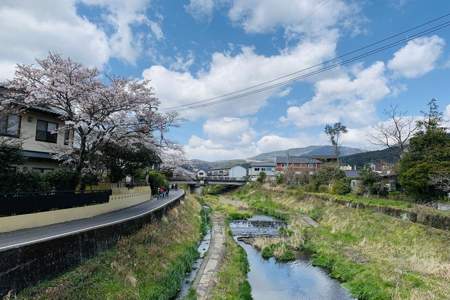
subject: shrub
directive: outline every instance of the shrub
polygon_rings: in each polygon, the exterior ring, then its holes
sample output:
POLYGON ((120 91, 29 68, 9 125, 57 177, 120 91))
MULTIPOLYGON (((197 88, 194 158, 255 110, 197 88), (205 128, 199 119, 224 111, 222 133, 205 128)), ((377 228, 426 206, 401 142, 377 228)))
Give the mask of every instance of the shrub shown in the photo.
POLYGON ((257 180, 260 183, 264 183, 266 179, 267 175, 266 173, 262 171, 262 172, 259 173, 257 180))
POLYGON ((331 192, 334 194, 340 195, 344 195, 350 193, 351 189, 349 184, 346 180, 342 179, 338 179, 340 180, 335 181, 333 185, 332 184, 331 192))
POLYGON ((276 175, 276 184, 280 185, 283 184, 285 179, 283 174, 280 173, 276 175))
POLYGON ((160 187, 168 187, 168 182, 165 176, 157 171, 150 171, 148 174, 148 181, 151 188, 151 190, 153 194, 157 194, 159 186, 160 187))
POLYGON ((328 185, 320 185, 318 188, 318 192, 323 193, 327 193, 329 192, 329 188, 328 185))
POLYGON ((60 168, 47 173, 41 176, 41 180, 47 183, 49 188, 58 191, 74 191, 78 183, 78 175, 74 170, 60 168))

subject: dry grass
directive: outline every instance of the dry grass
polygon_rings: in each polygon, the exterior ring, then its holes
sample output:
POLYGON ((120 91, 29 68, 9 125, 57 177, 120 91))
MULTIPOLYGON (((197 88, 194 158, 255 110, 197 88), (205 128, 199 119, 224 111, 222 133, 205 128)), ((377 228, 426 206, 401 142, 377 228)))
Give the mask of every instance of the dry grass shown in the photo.
MULTIPOLYGON (((433 228, 362 209, 354 209, 332 203, 290 193, 283 193, 264 190, 265 197, 269 195, 270 199, 289 213, 289 229, 294 233, 286 239, 288 244, 297 245, 303 244, 306 249, 314 253, 313 259, 317 264, 330 269, 331 275, 345 282, 354 295, 361 299, 449 299, 450 291, 450 232, 433 228), (320 226, 316 228, 306 227, 300 216, 302 212, 319 221, 320 226)), ((238 193, 242 200, 252 204, 253 197, 260 197, 261 191, 249 190, 238 193)), ((268 241, 260 241, 261 246, 266 245, 268 241)))
POLYGON ((96 256, 70 271, 56 278, 23 291, 18 295, 18 299, 167 299, 175 295, 183 277, 197 254, 196 249, 196 244, 200 237, 201 219, 199 215, 201 206, 192 197, 177 208, 171 209, 163 219, 145 226, 132 235, 121 238, 115 247, 96 256))

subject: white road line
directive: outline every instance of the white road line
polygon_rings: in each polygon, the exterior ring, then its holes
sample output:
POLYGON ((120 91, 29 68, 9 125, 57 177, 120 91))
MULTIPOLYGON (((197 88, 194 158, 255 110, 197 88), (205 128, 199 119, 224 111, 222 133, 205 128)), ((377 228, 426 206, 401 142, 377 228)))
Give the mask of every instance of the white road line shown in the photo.
POLYGON ((70 235, 77 233, 108 226, 134 219, 150 213, 161 208, 170 203, 178 199, 185 194, 183 192, 178 196, 177 196, 171 201, 163 204, 148 211, 129 217, 109 222, 96 225, 95 226, 85 227, 81 229, 75 230, 54 235, 28 241, 6 246, 0 247, 0 251, 2 251, 20 247, 36 243, 54 239, 70 235))

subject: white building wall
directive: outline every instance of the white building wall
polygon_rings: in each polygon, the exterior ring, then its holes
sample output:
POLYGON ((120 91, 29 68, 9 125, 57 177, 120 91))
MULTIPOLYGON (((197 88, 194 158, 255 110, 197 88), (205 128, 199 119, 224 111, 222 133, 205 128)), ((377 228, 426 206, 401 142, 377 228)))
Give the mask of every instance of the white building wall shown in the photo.
POLYGON ((275 167, 269 166, 264 166, 262 167, 250 167, 249 170, 249 176, 254 177, 258 177, 261 172, 265 172, 267 176, 276 176, 275 167))
MULTIPOLYGON (((22 140, 22 149, 24 150, 41 152, 58 153, 63 153, 67 150, 69 150, 73 141, 71 140, 68 145, 64 145, 65 125, 63 121, 59 119, 46 114, 41 113, 29 112, 25 112, 21 117, 20 132, 20 136, 22 140), (37 120, 42 120, 59 124, 58 125, 58 130, 57 143, 52 143, 40 141, 36 141, 36 132, 37 120)), ((73 134, 70 138, 73 139, 73 134)))
POLYGON ((231 168, 230 167, 229 173, 229 177, 231 178, 242 179, 247 176, 247 169, 241 166, 235 166, 231 168))

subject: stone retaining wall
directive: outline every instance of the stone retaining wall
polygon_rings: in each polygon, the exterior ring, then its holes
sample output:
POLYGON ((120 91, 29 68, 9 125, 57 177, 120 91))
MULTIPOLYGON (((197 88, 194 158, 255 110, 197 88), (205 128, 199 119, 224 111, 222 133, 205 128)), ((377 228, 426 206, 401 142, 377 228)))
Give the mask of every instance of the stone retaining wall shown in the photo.
POLYGON ((164 215, 166 210, 177 205, 184 198, 184 194, 172 202, 168 203, 165 207, 159 209, 148 214, 128 221, 83 232, 48 241, 43 242, 5 251, 0 253, 0 298, 11 291, 13 293, 36 283, 41 280, 51 278, 61 273, 69 268, 77 265, 101 251, 105 250, 116 244, 121 236, 130 234, 135 232, 145 224, 160 218, 164 215))

